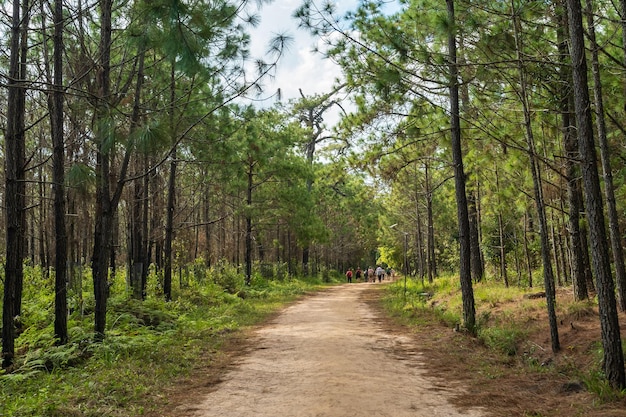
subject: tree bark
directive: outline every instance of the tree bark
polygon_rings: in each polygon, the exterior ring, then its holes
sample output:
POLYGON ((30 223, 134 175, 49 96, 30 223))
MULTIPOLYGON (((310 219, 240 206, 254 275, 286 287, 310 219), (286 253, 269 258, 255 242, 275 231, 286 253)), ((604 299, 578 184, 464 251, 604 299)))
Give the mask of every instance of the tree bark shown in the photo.
POLYGON ((63 121, 64 116, 63 101, 64 97, 63 84, 63 0, 54 0, 54 38, 53 66, 54 78, 53 89, 50 99, 50 107, 51 133, 53 144, 53 172, 55 235, 55 337, 58 344, 66 344, 68 340, 67 317, 67 241, 68 243, 65 217, 66 213, 65 204, 65 149, 63 121))
POLYGON ((611 274, 609 251, 605 228, 602 198, 592 126, 587 74, 581 4, 580 0, 567 0, 570 37, 575 110, 578 129, 579 149, 582 162, 582 172, 589 225, 589 234, 592 251, 592 264, 596 278, 602 340, 604 351, 604 373, 610 384, 617 389, 623 389, 626 384, 623 355, 613 280, 611 274))
POLYGON ((520 96, 523 108, 525 133, 532 175, 536 209, 539 222, 541 246, 541 251, 543 266, 544 287, 546 294, 546 299, 550 329, 552 350, 555 354, 560 350, 560 345, 558 333, 558 325, 556 315, 555 283, 548 235, 549 231, 546 214, 545 204, 543 196, 541 171, 538 164, 528 98, 526 75, 522 55, 522 46, 520 34, 520 23, 513 3, 511 8, 516 46, 517 60, 520 84, 520 96))
MULTIPOLYGON (((574 292, 574 299, 578 301, 588 298, 588 291, 586 283, 584 257, 583 251, 587 250, 582 245, 580 223, 580 214, 582 206, 582 193, 579 181, 579 157, 577 140, 570 114, 573 109, 573 98, 569 87, 561 90, 560 105, 560 110, 562 125, 563 140, 565 152, 565 167, 567 182, 567 195, 569 210, 569 221, 568 225, 570 242, 572 253, 572 261, 570 266, 574 292)), ((557 9, 557 32, 560 66, 559 74, 562 85, 570 85, 571 73, 571 65, 567 60, 569 53, 565 31, 568 23, 564 1, 557 9)))
POLYGON ((429 283, 433 283, 434 279, 437 275, 437 267, 435 253, 434 222, 434 218, 432 202, 432 191, 430 185, 430 171, 428 162, 426 162, 425 167, 426 198, 427 210, 427 277, 429 283))
POLYGON ((607 138, 602 91, 598 51, 599 47, 596 40, 593 13, 593 0, 587 0, 587 19, 588 35, 591 43, 592 57, 592 67, 596 121, 603 174, 605 195, 609 225, 610 239, 616 277, 617 301, 618 306, 621 311, 626 311, 626 269, 624 261, 624 253, 621 241, 621 234, 619 224, 619 217, 616 205, 616 200, 610 158, 610 151, 607 138))
POLYGON ((112 0, 100 0, 100 22, 99 69, 96 81, 98 88, 98 94, 96 108, 96 131, 98 146, 96 154, 96 197, 94 243, 92 258, 92 274, 94 289, 95 304, 94 331, 96 340, 103 340, 105 332, 108 291, 108 271, 111 248, 111 229, 113 225, 113 212, 110 197, 110 150, 106 149, 106 137, 109 132, 103 131, 108 121, 110 86, 110 64, 112 25, 112 0))
MULTIPOLYGON (((136 175, 139 177, 134 181, 134 195, 132 208, 130 250, 131 248, 131 257, 130 279, 133 298, 141 300, 145 299, 145 278, 147 275, 147 269, 148 263, 146 259, 147 249, 144 245, 146 244, 145 229, 147 212, 145 209, 148 203, 146 198, 147 194, 144 188, 147 185, 145 169, 147 168, 146 158, 143 158, 143 164, 137 163, 136 175), (143 165, 143 173, 140 167, 143 165)), ((141 114, 140 108, 141 100, 141 95, 144 78, 144 66, 145 50, 143 46, 139 52, 137 77, 134 97, 133 112, 131 118, 131 134, 139 127, 141 114)))
POLYGON ((251 285, 252 265, 252 221, 251 214, 249 210, 252 205, 252 197, 254 174, 253 170, 255 165, 253 161, 249 161, 247 176, 247 180, 246 201, 248 209, 245 218, 246 223, 245 236, 245 252, 244 256, 245 268, 245 285, 249 286, 251 285))
POLYGON ((468 210, 470 225, 471 259, 471 271, 472 279, 476 282, 481 282, 484 274, 484 268, 483 257, 480 242, 480 220, 477 203, 478 198, 477 196, 478 190, 469 192, 468 197, 468 210))
MULTIPOLYGON (((509 287, 506 257, 505 237, 503 221, 503 217, 500 209, 498 209, 497 219, 498 219, 499 240, 500 258, 500 274, 506 288, 509 287)), ((495 178, 496 184, 496 192, 500 194, 500 187, 499 172, 497 162, 494 167, 495 178)), ((503 204, 500 201, 499 204, 503 204)))
POLYGON ((470 233, 468 209, 465 185, 465 176, 463 165, 460 124, 459 89, 456 44, 456 26, 454 4, 454 0, 446 0, 450 29, 448 39, 449 88, 450 94, 451 128, 451 140, 455 182, 455 190, 457 205, 457 213, 459 224, 460 261, 460 278, 463 303, 463 313, 464 325, 472 335, 476 333, 475 307, 471 276, 470 257, 470 233))
POLYGON ((22 35, 28 24, 28 16, 22 13, 28 10, 28 1, 21 2, 17 0, 13 2, 8 83, 7 124, 5 134, 5 194, 6 216, 6 253, 4 285, 2 340, 2 367, 7 368, 12 367, 15 351, 16 321, 21 311, 21 296, 23 277, 23 261, 26 229, 25 206, 25 101, 26 87, 24 83, 25 70, 24 65, 26 47, 22 44, 27 38, 22 35))
MULTIPOLYGON (((170 168, 168 184, 168 193, 166 213, 165 241, 164 248, 164 282, 163 286, 165 301, 172 301, 172 260, 173 224, 175 205, 177 154, 177 147, 175 142, 176 138, 172 138, 173 146, 170 157, 170 168)), ((174 64, 172 64, 170 79, 170 103, 171 107, 170 112, 170 122, 173 126, 175 98, 175 81, 174 64)))

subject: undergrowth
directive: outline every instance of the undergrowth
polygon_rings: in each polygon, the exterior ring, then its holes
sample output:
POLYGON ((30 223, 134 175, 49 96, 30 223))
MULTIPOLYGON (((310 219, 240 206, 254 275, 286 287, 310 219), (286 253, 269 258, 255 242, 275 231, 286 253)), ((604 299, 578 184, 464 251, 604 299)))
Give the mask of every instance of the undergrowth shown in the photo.
MULTIPOLYGON (((545 298, 531 300, 524 296, 537 290, 518 287, 505 287, 499 282, 482 282, 473 285, 476 312, 477 330, 477 339, 496 356, 501 357, 500 362, 510 364, 513 359, 528 372, 567 372, 572 379, 580 381, 586 390, 595 394, 598 404, 623 400, 626 396, 626 391, 617 391, 611 387, 601 371, 603 352, 600 341, 587 352, 589 364, 574 363, 567 365, 569 359, 566 346, 562 346, 564 353, 558 366, 550 367, 541 362, 540 356, 546 356, 546 349, 539 346, 529 339, 541 324, 535 318, 537 312, 546 310, 545 298)), ((457 276, 448 276, 437 279, 431 283, 411 279, 398 281, 387 287, 383 302, 387 311, 403 324, 414 327, 434 325, 442 325, 462 331, 462 304, 460 284, 457 276)), ((557 299, 556 308, 558 318, 565 324, 593 315, 597 317, 596 300, 577 302, 569 300, 557 299)))
MULTIPOLYGON (((259 322, 283 305, 299 296, 327 285, 327 277, 271 280, 255 275, 250 286, 244 286, 243 277, 233 268, 223 266, 218 270, 208 270, 175 283, 173 302, 164 302, 159 291, 159 276, 150 276, 150 297, 143 301, 130 299, 123 274, 113 279, 108 303, 106 339, 99 343, 93 342, 93 295, 89 285, 90 277, 84 277, 81 294, 70 291, 68 303, 73 307, 68 323, 70 342, 62 346, 55 346, 53 323, 53 278, 46 278, 36 269, 26 269, 23 316, 24 330, 16 340, 16 367, 11 373, 0 373, 0 415, 4 417, 98 417, 139 416, 158 406, 158 401, 146 401, 146 398, 159 398, 155 393, 187 374, 198 361, 217 351, 227 338, 239 329, 259 322)), ((343 278, 336 274, 336 280, 343 278)))

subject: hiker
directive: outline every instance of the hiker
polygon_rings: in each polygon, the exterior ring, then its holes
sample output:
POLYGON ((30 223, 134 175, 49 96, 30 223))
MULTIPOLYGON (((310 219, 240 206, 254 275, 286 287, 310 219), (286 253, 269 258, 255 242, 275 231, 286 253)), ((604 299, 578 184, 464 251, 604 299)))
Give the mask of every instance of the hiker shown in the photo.
POLYGON ((361 267, 357 267, 357 269, 355 273, 355 277, 357 282, 361 279, 362 275, 363 274, 361 269, 359 268, 361 267))
POLYGON ((378 266, 376 269, 376 275, 378 279, 379 283, 380 282, 384 279, 384 271, 381 266, 378 266))
POLYGON ((367 271, 367 281, 375 282, 375 280, 374 269, 370 266, 367 271))
POLYGON ((353 274, 352 269, 351 267, 350 269, 348 269, 346 273, 347 281, 348 283, 352 283, 352 278, 353 274))

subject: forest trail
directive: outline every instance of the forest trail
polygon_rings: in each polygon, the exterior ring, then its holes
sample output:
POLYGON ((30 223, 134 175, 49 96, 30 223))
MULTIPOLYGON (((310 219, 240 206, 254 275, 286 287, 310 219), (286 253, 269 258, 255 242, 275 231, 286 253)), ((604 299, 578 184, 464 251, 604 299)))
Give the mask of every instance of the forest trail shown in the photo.
POLYGON ((427 376, 422 353, 410 335, 398 333, 386 328, 378 314, 365 301, 367 292, 386 284, 354 283, 335 287, 304 299, 287 308, 271 322, 255 331, 247 353, 238 357, 229 372, 225 373, 209 393, 192 404, 187 403, 176 408, 176 415, 188 417, 343 417, 356 416, 423 417, 486 416, 486 411, 478 409, 456 409, 450 400, 464 389, 461 384, 427 376))

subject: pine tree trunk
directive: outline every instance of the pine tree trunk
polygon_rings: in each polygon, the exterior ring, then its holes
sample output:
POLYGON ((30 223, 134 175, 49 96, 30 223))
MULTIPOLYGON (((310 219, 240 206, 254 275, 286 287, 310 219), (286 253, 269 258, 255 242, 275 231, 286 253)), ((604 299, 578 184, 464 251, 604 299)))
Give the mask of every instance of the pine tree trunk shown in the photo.
POLYGON ((168 185, 168 193, 166 217, 165 242, 164 247, 164 279, 163 288, 165 300, 170 302, 172 299, 172 253, 173 231, 173 222, 175 206, 176 178, 176 148, 174 148, 171 155, 170 171, 168 185))
MULTIPOLYGON (((163 286, 165 301, 172 301, 172 246, 174 230, 173 222, 174 218, 175 204, 177 156, 177 149, 175 136, 171 140, 173 146, 170 156, 170 168, 168 184, 166 215, 165 237, 164 250, 164 279, 163 286)), ((175 99, 175 71, 174 64, 172 64, 170 76, 170 122, 173 127, 175 99)))
POLYGON ((579 0, 567 0, 573 76, 574 98, 583 179, 592 253, 592 262, 597 284, 598 303, 600 316, 602 343, 604 350, 604 373, 610 384, 617 389, 623 389, 626 385, 626 379, 614 287, 609 258, 609 249, 606 234, 601 191, 593 133, 588 86, 581 4, 579 0))
POLYGON ((550 329, 552 351, 556 354, 560 349, 560 345, 558 333, 558 325, 556 315, 555 283, 548 235, 549 229, 547 221, 545 203, 543 197, 541 171, 538 165, 528 97, 526 75, 522 58, 522 48, 519 18, 515 13, 515 7, 511 7, 516 46, 517 59, 520 84, 520 95, 523 107, 525 132, 532 175, 536 209, 538 217, 540 230, 541 252, 543 267, 544 287, 546 294, 546 299, 550 329))
POLYGON ((600 72, 600 68, 598 52, 599 48, 596 41, 593 13, 593 0, 587 0, 587 18, 588 36, 591 42, 592 58, 592 70, 594 86, 594 95, 596 118, 595 118, 598 134, 598 139, 603 171, 604 188, 609 224, 610 239, 616 277, 617 301, 620 311, 626 311, 626 268, 624 262, 624 253, 621 241, 621 234, 619 224, 619 217, 616 205, 613 178, 610 160, 610 151, 607 138, 600 72))
POLYGON ((67 233, 66 226, 65 191, 64 187, 65 181, 65 159, 63 119, 64 115, 63 104, 63 21, 63 0, 54 0, 54 49, 53 56, 54 88, 50 102, 51 133, 53 144, 53 172, 55 235, 55 322, 54 326, 57 343, 64 344, 68 343, 67 313, 67 233))
MULTIPOLYGON (((252 222, 251 213, 247 211, 245 218, 246 225, 245 234, 245 252, 244 256, 245 268, 245 285, 249 286, 251 285, 252 265, 252 222)), ((254 174, 253 169, 255 163, 251 162, 247 173, 248 179, 246 198, 247 207, 250 208, 252 204, 252 192, 254 184, 253 181, 254 174)))
POLYGON ((28 1, 21 2, 17 0, 13 2, 13 9, 10 49, 10 60, 8 78, 7 124, 5 134, 5 194, 6 216, 6 252, 4 286, 2 339, 2 368, 12 367, 15 351, 16 321, 21 311, 21 291, 23 279, 23 266, 25 227, 25 142, 25 127, 24 116, 26 87, 23 82, 24 73, 21 69, 25 57, 20 55, 26 50, 20 42, 26 41, 22 34, 28 24, 27 15, 21 15, 23 10, 27 10, 28 1))
MULTIPOLYGON (((499 245, 500 253, 500 274, 506 288, 510 287, 509 286, 507 269, 506 258, 505 241, 503 219, 502 214, 500 209, 498 209, 498 216, 497 214, 498 222, 499 245)), ((499 173, 498 166, 499 165, 495 164, 494 168, 496 184, 496 192, 500 194, 499 173)))
POLYGON ((524 213, 524 249, 525 253, 526 267, 528 278, 528 284, 529 288, 533 288, 532 264, 532 261, 530 251, 528 244, 529 239, 528 236, 529 229, 528 226, 528 217, 529 217, 528 213, 524 213))
MULTIPOLYGON (((130 247, 130 280, 133 298, 140 300, 145 299, 145 281, 144 277, 147 276, 147 261, 145 258, 147 251, 145 246, 146 241, 145 236, 145 227, 146 221, 144 217, 147 211, 143 208, 147 206, 146 193, 144 189, 147 183, 145 170, 146 166, 146 160, 144 157, 143 162, 144 172, 140 169, 141 164, 137 163, 137 168, 135 173, 138 178, 134 181, 134 196, 132 205, 132 209, 130 247)), ((131 118, 131 134, 139 127, 141 114, 140 108, 141 100, 141 95, 144 78, 144 66, 145 50, 142 46, 139 52, 137 78, 134 97, 133 112, 131 118)))
POLYGON ((103 340, 105 332, 108 291, 108 271, 110 255, 111 234, 113 223, 113 215, 110 198, 110 185, 109 181, 110 167, 110 157, 109 150, 105 149, 105 132, 101 131, 108 117, 108 103, 110 91, 110 63, 112 24, 111 20, 112 10, 112 0, 100 0, 101 15, 100 46, 99 45, 100 69, 96 81, 99 93, 96 109, 96 131, 98 146, 96 157, 96 199, 94 241, 92 260, 92 276, 94 287, 95 306, 94 329, 96 340, 103 340))
POLYGON ((437 270, 435 252, 434 225, 434 219, 432 203, 432 191, 430 188, 430 175, 428 162, 426 163, 425 168, 426 198, 427 210, 427 275, 429 283, 433 283, 434 279, 437 275, 437 270))
POLYGON ((459 91, 458 73, 456 47, 456 24, 454 10, 454 0, 446 0, 447 6, 449 23, 451 27, 448 40, 449 65, 451 128, 451 140, 454 170, 457 211, 459 226, 460 256, 460 278, 463 303, 463 311, 464 325, 472 335, 476 333, 475 307, 471 276, 470 261, 470 234, 469 221, 462 153, 460 124, 459 91))
POLYGON ((471 273, 472 277, 475 282, 481 282, 484 274, 484 268, 482 252, 480 244, 480 228, 479 216, 477 206, 477 199, 476 192, 470 192, 468 196, 468 210, 470 225, 471 267, 471 273))

